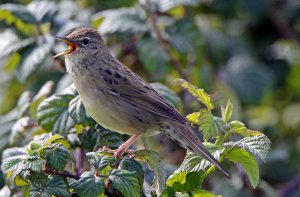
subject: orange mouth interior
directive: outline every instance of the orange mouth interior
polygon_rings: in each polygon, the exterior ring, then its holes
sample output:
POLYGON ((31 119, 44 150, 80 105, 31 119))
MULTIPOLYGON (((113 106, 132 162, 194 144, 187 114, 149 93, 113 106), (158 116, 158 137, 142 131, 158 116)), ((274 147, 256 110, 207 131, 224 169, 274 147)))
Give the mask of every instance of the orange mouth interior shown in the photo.
POLYGON ((76 44, 68 40, 63 40, 67 45, 68 43, 68 47, 66 51, 59 53, 52 57, 54 58, 64 55, 70 54, 74 51, 76 50, 76 44))

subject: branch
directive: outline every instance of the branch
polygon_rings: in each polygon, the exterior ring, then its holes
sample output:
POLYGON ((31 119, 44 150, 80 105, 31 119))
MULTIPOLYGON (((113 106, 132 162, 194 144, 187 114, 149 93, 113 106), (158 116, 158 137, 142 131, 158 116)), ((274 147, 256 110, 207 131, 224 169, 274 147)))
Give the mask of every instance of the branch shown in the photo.
POLYGON ((163 37, 162 33, 157 24, 157 13, 152 12, 149 0, 146 0, 146 6, 142 5, 141 6, 146 12, 146 13, 149 18, 150 25, 156 37, 159 44, 166 54, 168 54, 169 57, 171 62, 174 66, 176 70, 180 75, 182 78, 188 81, 188 76, 181 68, 181 64, 177 57, 173 55, 172 50, 172 48, 169 42, 163 37))
POLYGON ((53 175, 57 175, 63 177, 72 178, 78 180, 80 179, 80 176, 76 174, 72 174, 71 172, 66 171, 60 172, 53 169, 47 169, 43 170, 44 173, 53 175))

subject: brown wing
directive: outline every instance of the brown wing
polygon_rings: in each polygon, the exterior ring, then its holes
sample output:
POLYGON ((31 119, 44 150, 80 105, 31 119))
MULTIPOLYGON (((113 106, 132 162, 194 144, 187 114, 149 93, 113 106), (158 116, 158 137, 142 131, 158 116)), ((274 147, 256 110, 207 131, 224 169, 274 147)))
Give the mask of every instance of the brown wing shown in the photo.
POLYGON ((146 82, 144 80, 134 73, 128 68, 120 65, 117 72, 115 69, 107 69, 106 75, 103 76, 106 83, 106 89, 113 94, 118 94, 129 103, 134 106, 136 106, 146 111, 168 119, 183 123, 187 123, 187 120, 181 115, 160 95, 146 82))

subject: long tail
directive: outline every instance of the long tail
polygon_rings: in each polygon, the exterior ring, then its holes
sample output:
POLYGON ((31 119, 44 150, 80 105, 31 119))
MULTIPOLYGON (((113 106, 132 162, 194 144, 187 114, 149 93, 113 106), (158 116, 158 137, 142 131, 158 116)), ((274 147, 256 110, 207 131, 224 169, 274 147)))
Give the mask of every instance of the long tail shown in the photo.
POLYGON ((169 122, 168 126, 165 130, 168 136, 186 149, 190 150, 202 156, 207 160, 213 164, 228 178, 230 178, 230 175, 222 168, 218 162, 213 156, 204 146, 191 128, 187 125, 180 123, 179 123, 172 121, 173 122, 169 122))

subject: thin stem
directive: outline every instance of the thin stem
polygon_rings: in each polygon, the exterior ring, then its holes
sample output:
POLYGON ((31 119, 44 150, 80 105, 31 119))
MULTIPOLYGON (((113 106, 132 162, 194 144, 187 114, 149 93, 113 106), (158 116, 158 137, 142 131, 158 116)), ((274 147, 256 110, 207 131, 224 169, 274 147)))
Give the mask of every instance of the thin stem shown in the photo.
POLYGON ((164 38, 162 33, 157 23, 157 14, 152 12, 151 7, 150 9, 150 4, 149 0, 146 1, 147 6, 142 6, 146 12, 147 16, 149 17, 149 21, 152 29, 155 34, 156 37, 159 44, 166 54, 168 54, 169 57, 171 62, 176 70, 180 75, 182 78, 188 81, 188 76, 181 68, 181 64, 177 57, 173 55, 172 50, 172 48, 169 42, 165 39, 164 38))
POLYGON ((57 175, 63 177, 72 178, 78 180, 80 179, 80 176, 76 174, 72 174, 71 172, 66 171, 60 172, 53 169, 47 169, 43 170, 44 173, 53 175, 57 175))

